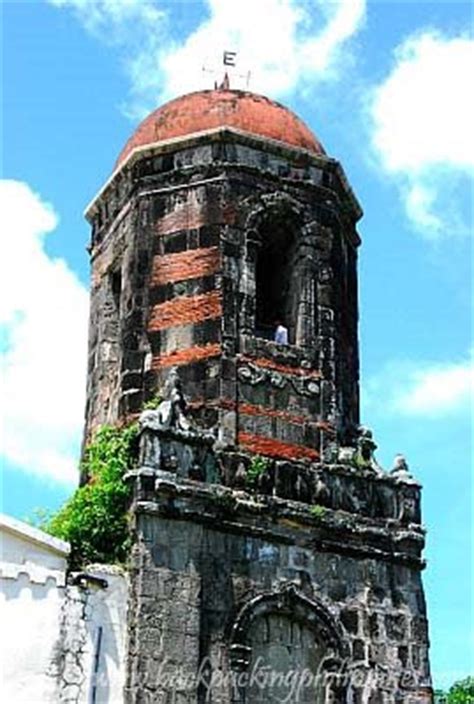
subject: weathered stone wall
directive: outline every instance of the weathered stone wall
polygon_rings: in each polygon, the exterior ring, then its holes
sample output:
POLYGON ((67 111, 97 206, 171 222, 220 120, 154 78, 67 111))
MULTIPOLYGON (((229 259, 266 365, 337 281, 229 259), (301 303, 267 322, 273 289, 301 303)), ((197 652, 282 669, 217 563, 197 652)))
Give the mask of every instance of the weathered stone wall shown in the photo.
POLYGON ((134 203, 128 203, 115 218, 104 238, 96 242, 92 252, 91 306, 89 332, 89 350, 85 438, 89 437, 92 430, 101 425, 114 423, 126 413, 139 410, 143 400, 143 378, 147 345, 142 333, 143 317, 147 291, 144 274, 148 259, 146 243, 137 242, 136 213, 134 203))
POLYGON ((132 562, 132 593, 129 620, 130 643, 126 702, 165 702, 172 696, 179 702, 267 702, 287 701, 297 702, 369 702, 413 704, 430 701, 427 622, 420 573, 419 546, 408 548, 417 528, 403 528, 399 521, 370 523, 344 512, 316 512, 295 503, 267 501, 213 487, 178 485, 163 475, 152 498, 145 491, 136 505, 137 537, 132 562), (295 672, 291 681, 299 683, 299 693, 288 685, 281 687, 264 686, 264 668, 295 672), (328 667, 344 675, 333 680, 331 699, 325 699, 328 667), (245 683, 252 670, 261 672, 246 688, 245 683), (306 672, 314 674, 310 686, 306 672))
POLYGON ((178 365, 196 419, 202 426, 218 428, 223 444, 242 444, 258 453, 274 455, 281 451, 294 458, 308 446, 314 458, 324 445, 325 432, 346 437, 358 421, 358 379, 356 253, 358 239, 354 226, 359 214, 335 161, 232 135, 194 140, 191 145, 139 160, 106 191, 95 210, 92 244, 92 291, 87 420, 87 434, 98 425, 131 416, 160 387, 168 367, 178 365), (290 231, 287 270, 289 291, 285 315, 293 343, 286 349, 249 341, 258 338, 258 260, 267 256, 268 245, 278 232, 285 238, 290 231), (301 378, 313 397, 309 409, 306 391, 279 394, 277 374, 270 378, 272 392, 265 395, 238 380, 236 366, 240 357, 274 364, 274 371, 285 373, 301 378), (272 417, 267 411, 278 412, 284 405, 288 416, 272 417), (305 418, 303 431, 299 430, 300 418, 305 418), (260 417, 258 432, 252 428, 260 417))
POLYGON ((373 437, 359 425, 359 387, 356 224, 361 212, 340 166, 330 158, 287 148, 268 141, 225 130, 143 149, 115 175, 88 212, 94 227, 91 246, 93 277, 97 287, 91 313, 91 360, 87 432, 100 423, 135 418, 145 401, 164 388, 165 397, 159 408, 141 416, 140 463, 127 475, 135 489, 126 701, 131 702, 211 702, 222 704, 271 704, 284 700, 302 704, 420 704, 431 700, 427 624, 421 577, 424 536, 420 513, 420 490, 401 457, 393 474, 385 474, 375 461, 373 437), (280 676, 276 688, 247 679, 263 663, 280 676), (290 333, 288 346, 271 341, 276 316, 281 316, 290 333), (293 672, 301 686, 297 698, 283 674, 293 672), (113 357, 96 353, 105 341, 113 357), (304 687, 301 678, 310 676, 313 688, 304 687))

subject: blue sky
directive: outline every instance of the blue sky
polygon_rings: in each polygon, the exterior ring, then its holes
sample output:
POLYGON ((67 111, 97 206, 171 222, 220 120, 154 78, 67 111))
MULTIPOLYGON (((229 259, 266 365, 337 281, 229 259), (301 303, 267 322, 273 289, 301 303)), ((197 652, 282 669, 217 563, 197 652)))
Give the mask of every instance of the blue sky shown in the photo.
POLYGON ((37 507, 56 508, 74 489, 83 410, 88 299, 88 229, 81 212, 108 176, 119 151, 141 117, 165 100, 186 91, 211 86, 214 77, 200 69, 217 67, 223 48, 237 50, 240 73, 251 71, 250 88, 285 102, 310 125, 331 155, 341 160, 366 214, 361 222, 360 289, 363 420, 374 432, 379 445, 378 460, 389 470, 395 453, 402 452, 424 487, 424 521, 428 529, 426 585, 431 626, 433 672, 439 686, 472 672, 472 452, 471 407, 473 375, 472 306, 472 171, 474 163, 474 99, 468 85, 474 69, 472 5, 461 2, 328 2, 288 0, 181 2, 59 0, 28 2, 3 2, 3 143, 1 195, 0 316, 2 368, 2 419, 3 511, 24 519, 37 507))

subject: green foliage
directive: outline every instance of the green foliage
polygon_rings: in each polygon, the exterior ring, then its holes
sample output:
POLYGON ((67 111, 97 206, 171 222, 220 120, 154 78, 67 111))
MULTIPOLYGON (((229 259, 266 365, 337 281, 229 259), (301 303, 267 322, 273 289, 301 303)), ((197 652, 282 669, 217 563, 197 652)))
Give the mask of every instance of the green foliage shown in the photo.
POLYGON ((318 519, 318 520, 323 518, 325 514, 326 510, 324 506, 318 505, 317 504, 310 507, 310 513, 313 517, 314 518, 318 519))
POLYGON ((156 410, 159 406, 163 400, 161 395, 157 394, 143 404, 143 410, 156 410))
POLYGON ((91 444, 87 447, 82 465, 82 471, 88 478, 87 484, 78 488, 73 495, 66 503, 42 528, 51 534, 71 543, 70 563, 72 568, 77 568, 86 563, 95 562, 115 563, 125 561, 129 544, 129 537, 127 513, 130 497, 130 490, 123 480, 123 475, 131 466, 139 427, 135 424, 125 428, 102 427, 96 434, 91 444))
POLYGON ((450 689, 448 695, 448 704, 474 704, 474 676, 470 676, 462 680, 454 683, 450 689))
POLYGON ((38 508, 33 509, 31 516, 26 516, 23 520, 28 524, 32 526, 48 532, 47 529, 49 523, 54 515, 54 511, 40 507, 36 507, 38 508))
POLYGON ((447 693, 437 690, 435 692, 435 702, 441 704, 474 704, 474 676, 470 676, 462 680, 455 682, 451 687, 447 693))
POLYGON ((246 473, 246 485, 250 488, 255 488, 257 484, 259 477, 263 475, 267 470, 270 466, 271 461, 267 458, 260 456, 254 456, 251 461, 248 469, 246 473))
POLYGON ((227 514, 232 512, 235 508, 236 504, 236 499, 230 494, 218 494, 220 495, 215 495, 212 499, 215 505, 225 513, 227 514))

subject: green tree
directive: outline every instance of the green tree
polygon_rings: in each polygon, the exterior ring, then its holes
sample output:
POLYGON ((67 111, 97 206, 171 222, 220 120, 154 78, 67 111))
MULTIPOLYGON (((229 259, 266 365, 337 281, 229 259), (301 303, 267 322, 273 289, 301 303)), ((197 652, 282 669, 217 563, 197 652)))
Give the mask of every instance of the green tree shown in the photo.
POLYGON ((130 498, 130 489, 123 480, 124 473, 131 467, 138 430, 136 424, 125 428, 102 427, 96 434, 91 444, 87 447, 82 464, 82 470, 88 478, 87 484, 78 488, 61 509, 44 523, 42 528, 53 535, 71 543, 70 565, 74 570, 87 563, 96 562, 114 563, 126 561, 129 543, 128 509, 130 498))
POLYGON ((474 704, 474 676, 470 676, 462 680, 455 682, 449 690, 447 702, 449 704, 474 704))
POLYGON ((474 704, 474 677, 470 676, 462 680, 455 682, 447 692, 440 690, 435 690, 435 704, 474 704))

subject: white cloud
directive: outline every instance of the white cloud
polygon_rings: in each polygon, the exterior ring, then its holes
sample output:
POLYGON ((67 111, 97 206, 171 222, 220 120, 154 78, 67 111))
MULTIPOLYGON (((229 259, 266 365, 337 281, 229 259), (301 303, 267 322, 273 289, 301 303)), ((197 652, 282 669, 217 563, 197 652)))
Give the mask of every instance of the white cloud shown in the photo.
MULTIPOLYGON (((113 42, 120 48, 131 83, 132 99, 127 111, 141 117, 164 100, 184 92, 211 87, 215 78, 220 80, 223 74, 222 55, 224 50, 237 51, 238 63, 233 80, 235 87, 245 87, 245 79, 237 77, 251 69, 250 89, 277 97, 306 88, 317 80, 327 80, 336 78, 344 56, 340 50, 364 23, 366 0, 341 0, 329 3, 324 0, 242 0, 237 3, 230 0, 206 0, 202 5, 203 20, 187 35, 177 40, 171 36, 172 14, 169 3, 144 2, 140 0, 129 0, 119 3, 108 0, 48 0, 58 7, 71 7, 86 29, 107 42, 113 42), (203 71, 203 65, 216 71, 215 75, 203 71)), ((183 7, 179 3, 174 6, 173 13, 183 7)))
POLYGON ((151 30, 155 24, 157 30, 164 18, 164 14, 152 0, 47 0, 53 5, 59 8, 69 7, 73 9, 77 17, 87 30, 108 42, 125 41, 123 33, 127 28, 131 36, 135 32, 139 31, 144 27, 151 30))
POLYGON ((409 414, 436 415, 457 410, 472 399, 474 390, 474 359, 462 362, 430 367, 414 372, 408 383, 408 387, 394 401, 394 405, 402 412, 409 414))
POLYGON ((64 260, 49 257, 44 248, 45 237, 57 227, 58 218, 52 207, 31 190, 26 183, 4 179, 0 184, 0 288, 0 329, 5 340, 1 353, 2 451, 5 458, 20 469, 66 484, 77 481, 77 454, 83 422, 85 383, 88 304, 88 293, 64 260))
POLYGON ((474 165, 474 97, 468 86, 468 77, 474 68, 474 41, 462 36, 450 38, 433 31, 426 31, 410 37, 395 50, 395 64, 389 75, 373 92, 370 103, 370 114, 373 133, 373 145, 383 168, 398 179, 408 216, 417 229, 431 237, 468 230, 470 224, 455 214, 460 207, 459 194, 452 200, 453 191, 452 182, 459 186, 461 177, 472 172, 474 165))
POLYGON ((382 372, 368 381, 364 389, 364 401, 368 411, 379 410, 384 413, 388 411, 398 415, 431 417, 436 418, 455 412, 466 411, 474 400, 474 355, 456 362, 418 364, 395 362, 388 364, 382 372))

